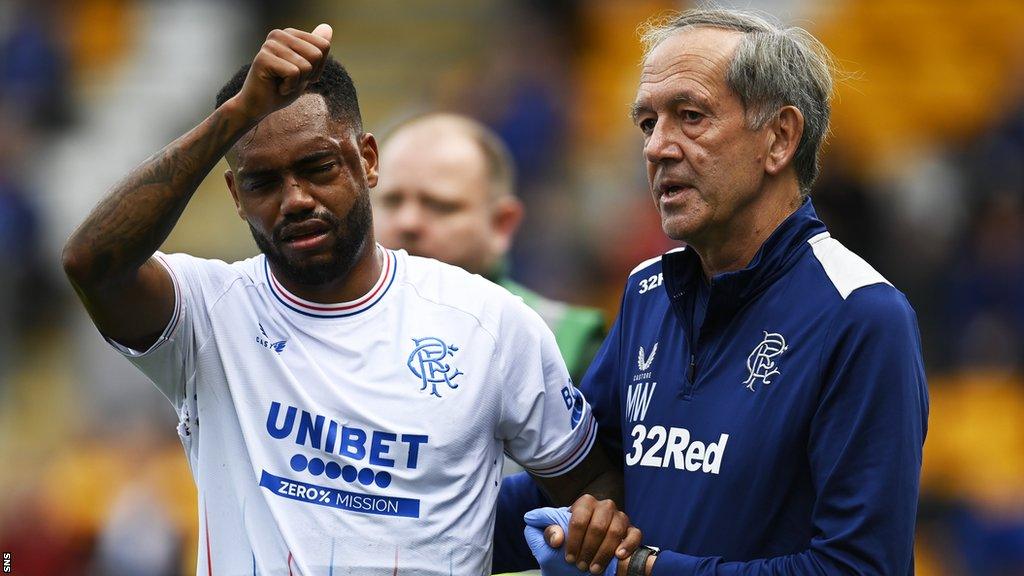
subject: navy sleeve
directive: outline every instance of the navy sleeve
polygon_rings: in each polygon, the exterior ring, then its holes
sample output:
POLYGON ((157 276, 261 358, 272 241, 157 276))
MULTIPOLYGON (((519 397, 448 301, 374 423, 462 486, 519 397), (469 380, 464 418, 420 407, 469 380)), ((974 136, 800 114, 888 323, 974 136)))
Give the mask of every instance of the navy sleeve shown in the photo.
MULTIPOLYGON (((620 368, 622 330, 621 325, 625 311, 624 303, 619 314, 580 385, 580 389, 590 405, 598 425, 598 438, 609 454, 620 455, 618 459, 621 467, 624 458, 622 447, 622 436, 620 412, 620 391, 621 387, 620 368)), ((625 292, 629 293, 629 285, 625 292)))
POLYGON ((528 570, 540 568, 523 536, 525 525, 523 518, 525 513, 533 509, 551 505, 538 486, 526 471, 503 478, 498 497, 495 523, 492 573, 496 574, 528 570))
MULTIPOLYGON (((538 568, 538 564, 526 544, 523 534, 525 526, 523 516, 528 510, 551 505, 533 480, 525 472, 504 478, 500 489, 497 503, 492 573, 514 572, 538 568)), ((623 457, 619 413, 618 387, 615 376, 618 372, 617 362, 620 337, 619 321, 616 321, 583 379, 580 388, 590 404, 598 424, 598 439, 611 454, 619 454, 620 466, 623 457)))
POLYGON ((792 555, 741 562, 727 562, 715 557, 696 557, 664 550, 655 562, 653 576, 688 575, 873 574, 904 575, 913 573, 913 541, 923 443, 927 429, 928 398, 916 318, 905 297, 890 286, 879 284, 857 290, 843 303, 823 343, 821 370, 822 389, 810 429, 808 452, 817 499, 813 511, 814 535, 807 550, 792 555))

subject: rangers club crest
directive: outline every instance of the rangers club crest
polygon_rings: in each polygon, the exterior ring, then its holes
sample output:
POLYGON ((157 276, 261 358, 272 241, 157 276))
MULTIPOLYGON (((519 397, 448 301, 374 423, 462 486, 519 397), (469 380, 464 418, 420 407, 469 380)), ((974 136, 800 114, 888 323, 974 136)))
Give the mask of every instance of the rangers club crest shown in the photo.
POLYGON ((759 380, 766 385, 772 382, 768 379, 780 373, 774 359, 786 351, 788 347, 784 338, 781 334, 764 331, 764 339, 754 349, 748 357, 746 364, 749 375, 744 383, 749 390, 754 391, 754 384, 759 380))
POLYGON ((451 389, 455 389, 459 386, 453 381, 463 373, 445 360, 460 349, 454 345, 448 345, 438 338, 434 337, 412 338, 416 346, 407 359, 407 365, 413 374, 422 381, 421 391, 426 389, 429 383, 431 387, 431 395, 441 397, 437 390, 437 384, 444 383, 451 389))

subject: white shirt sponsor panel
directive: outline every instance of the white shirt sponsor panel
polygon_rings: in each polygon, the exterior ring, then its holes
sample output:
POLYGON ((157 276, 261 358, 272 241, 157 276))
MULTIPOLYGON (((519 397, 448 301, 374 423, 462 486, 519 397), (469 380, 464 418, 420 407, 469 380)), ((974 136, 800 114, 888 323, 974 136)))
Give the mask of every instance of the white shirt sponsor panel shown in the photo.
POLYGON ((380 248, 384 263, 381 276, 367 294, 353 302, 328 305, 307 302, 287 292, 274 278, 262 255, 232 264, 180 254, 156 255, 174 278, 177 301, 174 316, 158 342, 143 354, 115 345, 158 386, 179 412, 179 430, 199 491, 200 534, 199 573, 224 574, 393 574, 489 574, 494 511, 504 452, 538 475, 558 475, 574 467, 592 447, 596 429, 589 407, 571 385, 553 336, 540 318, 521 301, 494 284, 452 266, 380 248))

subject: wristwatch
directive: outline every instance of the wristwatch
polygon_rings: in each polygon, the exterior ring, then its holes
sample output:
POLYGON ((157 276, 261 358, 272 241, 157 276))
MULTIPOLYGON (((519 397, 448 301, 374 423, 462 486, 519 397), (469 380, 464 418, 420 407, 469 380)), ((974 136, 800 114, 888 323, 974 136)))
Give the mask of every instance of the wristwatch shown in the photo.
POLYGON ((632 555, 627 566, 626 576, 646 576, 646 567, 647 559, 651 556, 656 556, 660 550, 655 547, 641 545, 632 555))

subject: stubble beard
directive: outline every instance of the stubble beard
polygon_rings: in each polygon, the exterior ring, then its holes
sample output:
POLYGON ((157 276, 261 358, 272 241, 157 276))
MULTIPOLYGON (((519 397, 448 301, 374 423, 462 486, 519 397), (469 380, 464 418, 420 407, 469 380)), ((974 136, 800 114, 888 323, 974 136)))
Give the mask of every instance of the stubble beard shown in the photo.
POLYGON ((286 221, 276 228, 272 238, 258 231, 249 223, 249 228, 258 247, 270 262, 275 270, 289 280, 300 285, 313 287, 321 286, 344 277, 350 273, 364 249, 372 224, 372 213, 368 190, 364 190, 358 196, 355 203, 345 217, 344 222, 325 210, 300 218, 286 221), (335 241, 328 252, 325 261, 320 254, 313 258, 288 257, 280 246, 279 231, 283 226, 311 218, 325 221, 330 225, 335 241))

